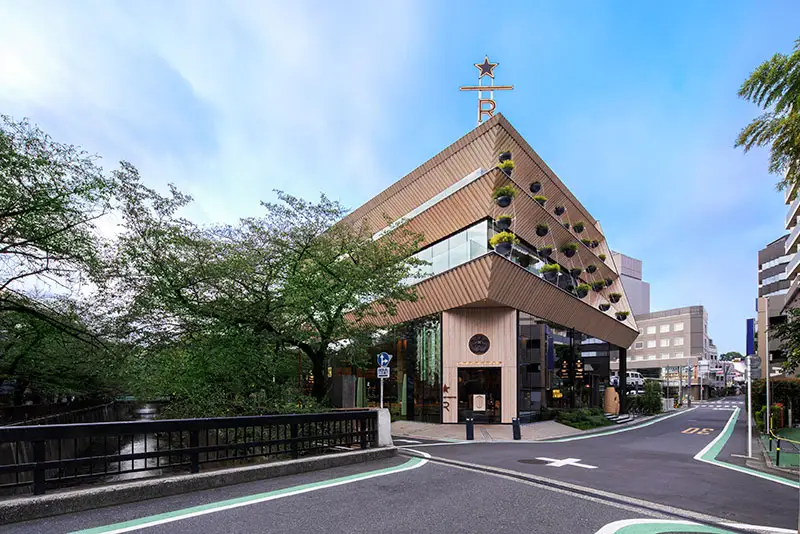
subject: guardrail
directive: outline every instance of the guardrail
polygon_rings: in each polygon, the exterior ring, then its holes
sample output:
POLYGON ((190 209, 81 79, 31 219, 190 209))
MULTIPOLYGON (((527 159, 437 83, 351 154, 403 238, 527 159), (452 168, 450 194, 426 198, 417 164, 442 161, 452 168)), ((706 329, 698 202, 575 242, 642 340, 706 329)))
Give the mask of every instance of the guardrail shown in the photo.
POLYGON ((369 447, 378 445, 377 411, 362 410, 356 411, 309 414, 79 424, 0 427, 0 444, 6 452, 0 459, 0 488, 31 488, 34 495, 42 495, 48 489, 94 480, 116 481, 141 476, 139 472, 154 471, 161 473, 189 472, 197 473, 204 464, 251 463, 268 458, 298 458, 302 456, 323 454, 336 448, 369 447))

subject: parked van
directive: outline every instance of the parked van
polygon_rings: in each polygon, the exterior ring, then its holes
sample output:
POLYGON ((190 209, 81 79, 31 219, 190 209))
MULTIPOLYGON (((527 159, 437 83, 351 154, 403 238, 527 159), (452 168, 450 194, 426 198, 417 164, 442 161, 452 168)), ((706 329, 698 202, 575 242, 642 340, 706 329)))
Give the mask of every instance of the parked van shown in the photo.
MULTIPOLYGON (((644 379, 640 372, 632 371, 628 371, 626 375, 626 384, 629 388, 636 389, 642 389, 644 385, 644 379)), ((614 374, 610 380, 611 385, 615 387, 619 385, 619 379, 618 372, 614 372, 614 374)))

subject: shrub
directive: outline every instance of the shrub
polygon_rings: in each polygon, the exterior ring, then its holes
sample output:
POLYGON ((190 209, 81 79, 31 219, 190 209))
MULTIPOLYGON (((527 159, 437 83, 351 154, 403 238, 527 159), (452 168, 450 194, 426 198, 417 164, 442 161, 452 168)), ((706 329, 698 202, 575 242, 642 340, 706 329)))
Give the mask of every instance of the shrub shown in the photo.
POLYGON ((501 243, 505 242, 513 244, 518 244, 519 240, 514 234, 510 232, 504 231, 505 232, 500 232, 494 235, 489 241, 491 246, 494 247, 501 243))
POLYGON ((537 195, 533 197, 534 200, 542 206, 544 206, 548 199, 544 196, 541 195, 537 195))
POLYGON ((644 392, 639 401, 640 404, 639 408, 641 413, 645 415, 654 415, 662 412, 662 387, 659 382, 650 380, 645 382, 644 392))
POLYGON ((549 272, 558 272, 562 269, 561 268, 559 264, 545 264, 540 268, 540 272, 542 273, 549 272))
POLYGON ((510 185, 504 185, 496 188, 493 193, 493 198, 496 199, 503 196, 509 196, 513 198, 515 197, 517 193, 515 188, 510 185))
POLYGON ((577 222, 573 223, 572 227, 575 232, 578 233, 582 233, 584 229, 584 224, 581 220, 577 222))
POLYGON ((513 216, 509 214, 502 214, 497 217, 497 220, 513 219, 513 216))
POLYGON ((513 169, 515 168, 515 164, 513 160, 504 160, 498 164, 498 168, 505 170, 509 169, 513 169))
POLYGON ((591 274, 592 273, 596 272, 597 268, 595 265, 591 264, 586 267, 586 271, 591 274))
POLYGON ((601 291, 605 286, 605 282, 603 281, 596 281, 592 283, 592 289, 597 292, 601 291))
POLYGON ((602 260, 600 261, 605 261, 607 257, 605 254, 602 253, 597 256, 602 260))
POLYGON ((622 294, 618 293, 614 292, 616 293, 610 293, 609 295, 609 299, 612 303, 616 303, 620 301, 622 294))
POLYGON ((575 242, 569 242, 564 244, 561 248, 561 252, 565 253, 568 251, 577 251, 579 245, 575 242))
POLYGON ((558 411, 555 418, 557 422, 579 429, 584 430, 612 425, 614 424, 605 417, 601 409, 597 408, 588 409, 582 408, 573 410, 564 410, 558 411))
POLYGON ((591 240, 586 238, 582 238, 581 241, 581 242, 588 247, 589 245, 590 247, 592 242, 591 240))
POLYGON ((570 273, 573 277, 578 278, 582 273, 582 269, 580 268, 572 268, 571 270, 570 268, 570 273))
POLYGON ((546 256, 550 256, 553 250, 551 246, 547 245, 538 248, 538 251, 541 255, 546 256))
POLYGON ((581 299, 582 298, 589 294, 588 293, 591 288, 588 284, 583 283, 581 284, 580 284, 575 288, 578 295, 581 299))

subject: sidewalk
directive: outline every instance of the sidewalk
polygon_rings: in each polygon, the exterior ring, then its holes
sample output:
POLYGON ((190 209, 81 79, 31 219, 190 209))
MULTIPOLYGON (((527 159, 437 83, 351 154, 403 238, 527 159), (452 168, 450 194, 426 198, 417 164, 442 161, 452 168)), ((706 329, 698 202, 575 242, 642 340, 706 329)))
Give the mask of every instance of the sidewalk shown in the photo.
MULTIPOLYGON (((412 438, 448 441, 460 441, 465 440, 465 424, 439 424, 400 420, 391 423, 392 435, 412 438)), ((563 437, 583 433, 583 431, 550 420, 533 423, 521 424, 521 439, 525 441, 533 441, 563 437)), ((475 441, 490 441, 513 440, 512 426, 508 424, 500 424, 490 425, 476 424, 474 433, 475 441)))

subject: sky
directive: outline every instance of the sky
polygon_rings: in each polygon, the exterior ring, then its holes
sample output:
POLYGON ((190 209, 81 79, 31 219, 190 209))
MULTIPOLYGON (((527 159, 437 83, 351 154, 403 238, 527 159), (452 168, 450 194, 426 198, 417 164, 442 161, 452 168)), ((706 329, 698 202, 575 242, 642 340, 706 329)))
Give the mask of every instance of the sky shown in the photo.
POLYGON ((477 82, 475 66, 487 55, 495 63, 496 84, 514 84, 514 92, 496 93, 496 105, 601 224, 611 247, 644 262, 644 278, 651 283, 651 310, 702 304, 709 313, 709 333, 721 352, 745 350, 745 319, 755 315, 758 249, 785 233, 783 196, 773 188, 778 178, 767 174, 767 153, 758 149, 746 154, 733 146, 736 135, 759 111, 736 96, 739 85, 758 64, 777 52, 789 52, 800 35, 800 3, 795 0, 766 2, 726 0, 651 2, 615 1, 484 2, 458 1, 186 1, 0 1, 0 113, 32 120, 59 141, 71 143, 102 156, 106 169, 125 159, 138 167, 146 184, 164 190, 171 181, 196 199, 185 215, 200 223, 229 222, 261 213, 260 200, 273 201, 275 188, 310 199, 324 193, 354 209, 475 127, 476 94, 459 92, 458 86, 477 82))

